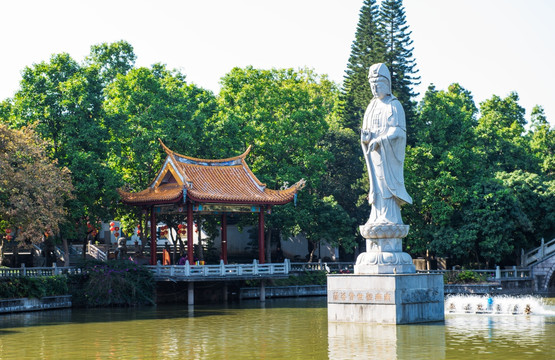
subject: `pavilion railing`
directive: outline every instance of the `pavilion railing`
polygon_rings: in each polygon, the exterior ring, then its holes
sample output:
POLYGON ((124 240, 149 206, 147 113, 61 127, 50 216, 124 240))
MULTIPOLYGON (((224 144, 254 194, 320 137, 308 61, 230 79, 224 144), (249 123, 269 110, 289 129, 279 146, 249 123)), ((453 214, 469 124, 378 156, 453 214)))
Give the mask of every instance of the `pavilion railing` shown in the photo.
POLYGON ((290 263, 291 267, 290 271, 293 272, 318 271, 325 271, 329 273, 332 272, 337 272, 352 273, 354 269, 354 262, 324 262, 318 261, 320 262, 307 263, 309 262, 298 262, 290 263))
POLYGON ((498 265, 495 269, 485 269, 477 270, 479 269, 465 270, 417 270, 417 273, 433 273, 437 274, 458 273, 465 271, 470 271, 475 273, 479 275, 484 275, 484 278, 488 281, 513 280, 528 280, 532 279, 532 270, 529 268, 517 268, 515 265, 511 268, 505 269, 501 269, 498 265))
POLYGON ((25 263, 19 268, 0 268, 0 277, 40 277, 60 275, 67 274, 77 274, 82 273, 82 269, 74 267, 59 267, 55 264, 51 267, 25 267, 25 263))
POLYGON ((187 277, 199 278, 206 277, 225 277, 259 275, 287 275, 290 270, 290 262, 286 259, 284 263, 279 263, 259 264, 256 259, 250 264, 224 264, 222 260, 219 265, 190 265, 187 260, 186 265, 151 265, 145 266, 151 270, 155 277, 168 277, 172 278, 187 277))
MULTIPOLYGON (((164 277, 175 278, 181 278, 185 277, 189 278, 228 277, 276 275, 285 275, 289 274, 290 268, 290 264, 288 260, 283 263, 277 263, 259 264, 256 259, 250 264, 231 264, 225 265, 222 260, 219 265, 189 265, 187 261, 185 265, 146 265, 156 278, 164 277)), ((55 264, 51 267, 37 267, 27 268, 23 263, 21 268, 0 268, 0 277, 38 277, 68 274, 74 274, 83 273, 83 269, 76 267, 57 267, 55 264)))

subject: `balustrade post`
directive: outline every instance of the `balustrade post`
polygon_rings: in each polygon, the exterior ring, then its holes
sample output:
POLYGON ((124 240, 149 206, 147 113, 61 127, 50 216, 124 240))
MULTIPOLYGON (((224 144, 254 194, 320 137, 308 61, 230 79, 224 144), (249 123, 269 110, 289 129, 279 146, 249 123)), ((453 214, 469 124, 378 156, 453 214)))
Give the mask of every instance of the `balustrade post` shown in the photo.
POLYGON ((22 263, 21 266, 22 272, 22 276, 26 276, 26 270, 25 263, 22 263))
POLYGON ((174 276, 174 267, 172 264, 170 267, 170 276, 174 276))
POLYGON ((58 271, 57 264, 54 262, 52 265, 53 269, 53 273, 54 275, 58 275, 58 271))
POLYGON ((220 275, 223 276, 225 275, 225 266, 223 258, 221 261, 220 259, 220 275))
POLYGON ((253 274, 257 275, 258 273, 258 262, 255 258, 255 260, 253 260, 253 274))
POLYGON ((288 274, 291 268, 291 264, 289 259, 286 258, 284 261, 285 267, 285 274, 288 274))
POLYGON ((500 266, 496 266, 496 271, 495 275, 496 273, 495 278, 496 280, 500 280, 501 278, 501 273, 500 266))
POLYGON ((185 276, 190 276, 190 264, 188 260, 186 260, 185 265, 185 276))
POLYGON ((513 274, 514 278, 517 278, 517 271, 516 266, 513 266, 513 274))

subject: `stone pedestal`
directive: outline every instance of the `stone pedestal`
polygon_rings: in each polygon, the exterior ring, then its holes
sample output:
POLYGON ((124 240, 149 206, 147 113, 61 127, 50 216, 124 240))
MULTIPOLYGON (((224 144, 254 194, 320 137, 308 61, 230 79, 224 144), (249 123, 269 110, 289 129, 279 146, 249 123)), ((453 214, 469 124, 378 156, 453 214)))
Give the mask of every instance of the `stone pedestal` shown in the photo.
POLYGON ((389 324, 405 324, 440 321, 444 321, 444 299, 443 278, 442 274, 371 274, 367 275, 347 274, 328 275, 327 281, 328 299, 328 321, 355 322, 389 324))
POLYGON ((361 234, 366 240, 366 252, 360 254, 357 259, 354 269, 356 274, 391 274, 414 273, 416 272, 411 256, 407 253, 402 251, 402 240, 408 233, 409 229, 409 225, 399 224, 367 224, 359 227, 361 234))

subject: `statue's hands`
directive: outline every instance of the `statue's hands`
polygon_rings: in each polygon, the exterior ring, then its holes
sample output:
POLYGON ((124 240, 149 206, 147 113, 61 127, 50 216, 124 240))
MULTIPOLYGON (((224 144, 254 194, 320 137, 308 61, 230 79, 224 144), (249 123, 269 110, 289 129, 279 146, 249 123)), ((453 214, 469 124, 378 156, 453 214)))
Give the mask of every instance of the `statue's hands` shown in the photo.
POLYGON ((366 130, 362 130, 361 133, 361 142, 365 144, 368 144, 371 138, 371 134, 370 131, 366 130))

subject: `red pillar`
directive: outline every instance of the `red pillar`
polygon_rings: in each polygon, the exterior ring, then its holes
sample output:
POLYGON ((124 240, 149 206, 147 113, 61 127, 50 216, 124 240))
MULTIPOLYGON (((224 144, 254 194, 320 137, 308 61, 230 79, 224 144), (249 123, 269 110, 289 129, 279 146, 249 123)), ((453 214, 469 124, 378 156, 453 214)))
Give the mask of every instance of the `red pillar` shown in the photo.
POLYGON ((150 215, 151 231, 151 255, 150 264, 152 265, 156 265, 156 253, 157 249, 156 244, 157 246, 156 231, 156 223, 155 208, 154 206, 150 208, 151 214, 150 215))
POLYGON ((227 219, 226 212, 222 214, 221 224, 222 228, 221 229, 221 242, 222 260, 224 261, 224 265, 228 263, 227 258, 227 219))
POLYGON ((192 203, 191 201, 187 201, 187 246, 188 258, 189 264, 193 265, 194 263, 193 238, 193 208, 192 203))
POLYGON ((259 245, 259 263, 264 265, 265 261, 264 240, 264 207, 260 205, 259 220, 259 231, 258 235, 259 245))

